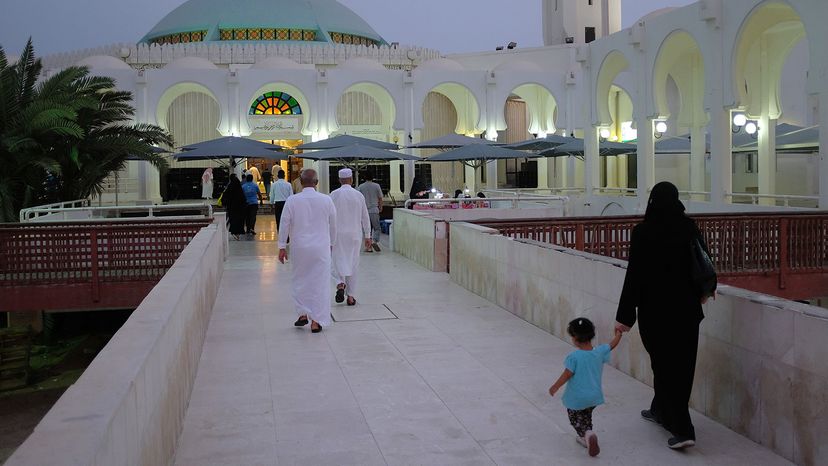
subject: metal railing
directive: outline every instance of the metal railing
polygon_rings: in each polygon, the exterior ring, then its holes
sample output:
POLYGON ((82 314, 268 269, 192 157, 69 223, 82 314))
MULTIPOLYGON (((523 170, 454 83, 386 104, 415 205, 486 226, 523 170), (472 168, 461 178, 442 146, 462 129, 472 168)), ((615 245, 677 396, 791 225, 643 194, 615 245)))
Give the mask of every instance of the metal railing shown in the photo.
MULTIPOLYGON (((719 274, 725 276, 767 274, 828 272, 828 213, 802 213, 781 215, 773 213, 763 214, 715 214, 693 215, 706 242, 719 274)), ((632 228, 641 221, 642 217, 583 217, 579 218, 493 222, 481 222, 482 225, 496 229, 506 236, 533 240, 624 260, 628 259, 632 228)))
POLYGON ((201 228, 212 223, 208 220, 157 220, 159 221, 110 224, 82 224, 70 223, 5 225, 0 228, 0 287, 30 284, 56 284, 89 283, 96 287, 103 282, 112 281, 157 280, 169 269, 189 242, 201 228))
POLYGON ((179 219, 196 218, 213 218, 213 206, 208 203, 194 203, 192 204, 154 205, 142 206, 120 206, 94 207, 88 206, 67 208, 63 207, 41 206, 25 209, 20 212, 20 222, 47 222, 76 221, 109 219, 126 217, 133 218, 175 218, 179 219), (181 212, 199 212, 194 215, 172 215, 181 212))
POLYGON ((55 203, 23 209, 19 212, 19 216, 20 222, 28 221, 44 214, 43 211, 47 211, 50 209, 61 209, 76 208, 89 207, 90 203, 89 199, 77 199, 77 200, 55 203))
POLYGON ((761 205, 763 200, 771 202, 767 205, 787 207, 794 207, 815 208, 819 208, 819 196, 787 195, 778 195, 751 193, 729 193, 725 195, 730 198, 733 203, 746 203, 756 205, 761 205))

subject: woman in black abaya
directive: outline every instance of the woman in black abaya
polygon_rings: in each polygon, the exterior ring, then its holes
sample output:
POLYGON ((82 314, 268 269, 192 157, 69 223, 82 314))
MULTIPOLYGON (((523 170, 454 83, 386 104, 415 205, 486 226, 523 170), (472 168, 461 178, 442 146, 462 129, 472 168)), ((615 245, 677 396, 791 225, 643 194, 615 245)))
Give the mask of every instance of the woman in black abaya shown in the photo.
POLYGON ((673 435, 668 441, 669 448, 681 449, 695 445, 695 431, 689 415, 688 405, 693 385, 700 323, 703 318, 701 293, 695 287, 691 278, 691 244, 695 238, 706 248, 695 222, 685 215, 677 188, 669 182, 662 182, 654 186, 649 199, 644 221, 633 229, 628 267, 616 317, 616 328, 626 332, 638 321, 640 334, 645 348, 650 355, 655 394, 649 409, 641 412, 643 418, 661 425, 673 435))
POLYGON ((246 200, 242 190, 240 181, 236 174, 231 174, 229 183, 222 196, 222 203, 226 209, 229 231, 234 239, 239 239, 239 235, 244 234, 245 230, 246 206, 246 200))

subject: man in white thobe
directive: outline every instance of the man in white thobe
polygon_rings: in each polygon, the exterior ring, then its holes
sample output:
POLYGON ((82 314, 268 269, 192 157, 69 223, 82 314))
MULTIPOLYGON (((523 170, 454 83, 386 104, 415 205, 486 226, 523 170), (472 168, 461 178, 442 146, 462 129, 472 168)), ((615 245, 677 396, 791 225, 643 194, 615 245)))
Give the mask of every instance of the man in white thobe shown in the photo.
POLYGON ((341 187, 332 192, 330 196, 336 208, 337 216, 337 238, 332 252, 333 266, 333 274, 337 284, 335 299, 336 303, 342 303, 347 295, 347 305, 352 306, 356 304, 357 271, 359 263, 361 247, 371 248, 371 226, 368 212, 363 194, 352 187, 353 175, 351 169, 345 168, 338 171, 341 187))
POLYGON ((318 180, 317 172, 312 169, 304 169, 300 175, 303 191, 287 198, 282 215, 278 242, 279 252, 278 261, 283 264, 288 258, 287 242, 290 237, 293 273, 292 280, 292 294, 298 318, 294 326, 304 326, 310 322, 312 333, 319 333, 322 327, 330 325, 331 321, 330 309, 331 305, 330 273, 331 269, 331 251, 336 239, 336 209, 330 197, 315 191, 318 180))

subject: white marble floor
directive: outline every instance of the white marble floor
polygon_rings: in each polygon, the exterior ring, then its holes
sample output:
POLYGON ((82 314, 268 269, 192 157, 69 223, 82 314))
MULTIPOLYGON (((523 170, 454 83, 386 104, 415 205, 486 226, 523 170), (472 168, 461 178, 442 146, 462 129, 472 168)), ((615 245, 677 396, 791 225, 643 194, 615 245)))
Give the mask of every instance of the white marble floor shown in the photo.
POLYGON ((435 464, 564 465, 591 464, 618 465, 783 465, 789 463, 768 450, 694 412, 698 446, 680 453, 666 448, 667 432, 639 418, 639 411, 648 405, 651 389, 608 366, 603 374, 607 403, 595 410, 594 422, 603 452, 593 459, 577 443, 559 399, 551 398, 546 391, 559 373, 571 346, 450 282, 447 275, 429 272, 389 251, 363 255, 361 267, 362 288, 358 306, 337 308, 335 315, 347 316, 319 334, 293 327, 295 316, 289 295, 290 266, 277 264, 271 228, 257 228, 259 239, 233 243, 210 325, 176 458, 177 465, 431 465, 435 464))

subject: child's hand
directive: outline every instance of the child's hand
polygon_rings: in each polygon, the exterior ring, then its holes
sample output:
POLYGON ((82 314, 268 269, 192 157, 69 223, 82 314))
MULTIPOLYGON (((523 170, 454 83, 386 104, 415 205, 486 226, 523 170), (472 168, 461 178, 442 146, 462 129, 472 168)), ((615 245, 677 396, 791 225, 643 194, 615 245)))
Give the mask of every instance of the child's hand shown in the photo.
POLYGON ((616 337, 620 337, 619 338, 623 336, 623 332, 619 329, 616 328, 614 333, 616 337))
POLYGON ((549 388, 549 394, 554 397, 556 392, 557 392, 558 388, 554 385, 549 388))

